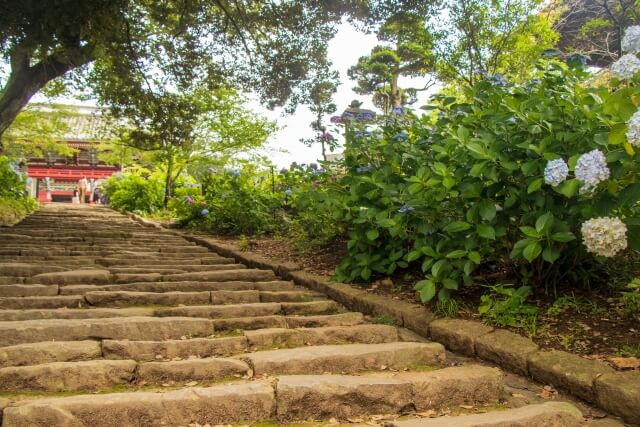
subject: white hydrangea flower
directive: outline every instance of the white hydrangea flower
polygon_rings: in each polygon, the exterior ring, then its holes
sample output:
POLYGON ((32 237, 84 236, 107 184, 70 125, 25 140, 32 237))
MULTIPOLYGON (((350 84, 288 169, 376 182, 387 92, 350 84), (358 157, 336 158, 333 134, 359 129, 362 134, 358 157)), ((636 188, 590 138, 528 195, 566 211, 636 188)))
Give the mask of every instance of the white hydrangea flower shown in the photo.
POLYGON ((628 129, 626 135, 628 141, 632 146, 640 147, 640 109, 632 116, 628 122, 628 129))
POLYGON ((630 52, 635 53, 640 52, 640 26, 630 26, 626 30, 621 43, 622 50, 626 52, 630 52))
POLYGON ((565 181, 569 173, 569 169, 567 163, 562 159, 555 159, 548 162, 545 168, 544 173, 544 177, 545 183, 554 187, 558 186, 560 184, 565 181))
POLYGON ((640 60, 633 54, 625 54, 614 63, 611 65, 611 70, 614 74, 620 78, 624 79, 628 79, 633 77, 640 69, 640 60))
POLYGON ((589 252, 608 257, 612 257, 627 247, 627 227, 619 218, 605 217, 593 218, 588 220, 582 224, 581 230, 583 241, 589 252))
POLYGON ((599 183, 608 179, 610 175, 610 171, 607 165, 606 158, 601 150, 596 149, 581 155, 576 164, 575 171, 575 176, 582 184, 580 189, 580 193, 590 193, 596 188, 599 183))

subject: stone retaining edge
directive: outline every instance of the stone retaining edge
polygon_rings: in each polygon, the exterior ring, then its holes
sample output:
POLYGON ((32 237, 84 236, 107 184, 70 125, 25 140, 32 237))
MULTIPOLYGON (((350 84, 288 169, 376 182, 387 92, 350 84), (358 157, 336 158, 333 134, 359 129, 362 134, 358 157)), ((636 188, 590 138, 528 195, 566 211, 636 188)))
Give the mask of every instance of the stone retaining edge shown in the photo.
POLYGON ((224 256, 233 258, 250 267, 273 270, 277 275, 313 290, 323 293, 351 310, 375 316, 389 316, 399 326, 409 329, 422 336, 445 345, 449 350, 476 357, 498 365, 502 368, 520 375, 525 375, 545 384, 550 384, 622 418, 631 423, 637 423, 640 418, 640 371, 617 372, 601 361, 587 359, 574 354, 555 350, 543 351, 531 340, 504 329, 492 328, 481 322, 458 319, 437 319, 433 313, 423 306, 372 294, 349 285, 332 282, 326 277, 306 273, 296 263, 275 261, 250 252, 242 252, 231 246, 215 240, 194 236, 178 230, 166 228, 130 212, 129 217, 147 227, 153 227, 182 237, 187 240, 208 248, 224 256))

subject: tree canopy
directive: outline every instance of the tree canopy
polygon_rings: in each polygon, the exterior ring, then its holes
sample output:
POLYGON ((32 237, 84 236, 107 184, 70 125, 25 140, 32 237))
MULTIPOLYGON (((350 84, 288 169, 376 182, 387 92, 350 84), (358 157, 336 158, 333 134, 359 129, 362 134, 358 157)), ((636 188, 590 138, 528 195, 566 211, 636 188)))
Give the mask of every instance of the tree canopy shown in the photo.
POLYGON ((0 5, 0 47, 8 72, 1 80, 0 99, 0 137, 32 96, 50 82, 68 74, 72 70, 82 69, 84 78, 88 76, 92 89, 100 95, 108 88, 101 84, 104 77, 127 79, 133 84, 155 87, 167 85, 179 90, 197 80, 211 86, 240 86, 254 90, 268 107, 282 105, 296 96, 314 65, 324 61, 327 43, 344 16, 360 20, 364 26, 372 26, 396 10, 421 10, 424 2, 409 0, 356 0, 348 2, 319 0, 295 1, 261 0, 178 0, 174 1, 120 0, 7 0, 0 5))

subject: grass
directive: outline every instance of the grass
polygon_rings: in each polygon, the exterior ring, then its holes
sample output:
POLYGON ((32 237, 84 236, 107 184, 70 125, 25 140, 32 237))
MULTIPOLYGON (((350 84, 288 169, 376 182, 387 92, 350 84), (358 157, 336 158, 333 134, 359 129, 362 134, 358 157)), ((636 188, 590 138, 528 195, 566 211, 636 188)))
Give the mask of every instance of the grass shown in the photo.
POLYGON ((619 356, 640 358, 640 345, 624 345, 621 350, 617 353, 619 356))

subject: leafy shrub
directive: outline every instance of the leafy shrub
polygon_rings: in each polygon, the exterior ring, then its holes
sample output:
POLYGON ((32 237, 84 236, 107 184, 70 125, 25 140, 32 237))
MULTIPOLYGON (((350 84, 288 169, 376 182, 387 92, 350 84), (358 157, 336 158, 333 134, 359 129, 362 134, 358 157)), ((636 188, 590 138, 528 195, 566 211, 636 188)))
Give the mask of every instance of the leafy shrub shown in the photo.
POLYGON ((624 313, 627 318, 632 318, 636 317, 640 315, 640 279, 636 278, 627 285, 628 291, 622 292, 622 302, 624 306, 624 313))
POLYGON ((251 235, 276 231, 282 227, 282 219, 278 212, 284 202, 284 194, 280 192, 274 192, 269 188, 268 175, 266 171, 260 172, 254 166, 246 165, 242 171, 232 170, 212 171, 203 177, 200 188, 196 187, 190 190, 183 189, 181 193, 176 190, 176 198, 171 202, 170 207, 175 210, 180 222, 184 225, 202 228, 224 234, 244 234, 251 235))
POLYGON ((0 156, 0 225, 10 225, 16 222, 37 208, 38 204, 36 200, 28 196, 23 179, 11 168, 9 159, 5 156, 0 156))
POLYGON ((531 292, 531 288, 527 286, 522 286, 517 289, 515 289, 509 285, 495 285, 490 287, 491 292, 482 296, 479 308, 479 313, 490 323, 499 326, 503 326, 521 327, 531 335, 535 334, 537 322, 538 309, 534 306, 524 303, 531 292))
POLYGON ((160 173, 150 173, 148 170, 140 168, 123 175, 114 175, 103 183, 103 189, 111 207, 123 212, 133 212, 143 214, 153 213, 159 211, 163 208, 163 196, 164 184, 160 173))
POLYGON ((578 237, 588 221, 600 217, 615 216, 608 224, 593 224, 583 235, 583 240, 612 225, 618 231, 626 228, 629 247, 640 250, 640 223, 635 206, 640 197, 639 163, 634 158, 634 148, 626 140, 627 122, 640 104, 640 87, 612 80, 612 88, 585 86, 586 73, 578 63, 574 69, 556 61, 540 65, 534 80, 521 84, 509 83, 499 76, 478 81, 474 86, 464 88, 462 97, 436 95, 422 117, 403 114, 387 118, 381 127, 365 129, 355 123, 350 127, 344 165, 347 172, 341 183, 348 193, 334 195, 342 199, 341 218, 349 223, 348 255, 338 268, 336 278, 341 281, 369 280, 374 273, 391 274, 398 268, 420 269, 425 277, 415 285, 424 302, 433 298, 448 299, 461 284, 471 284, 473 271, 482 263, 498 263, 525 283, 534 286, 554 286, 559 283, 586 282, 602 269, 605 259, 588 252, 578 237), (580 157, 598 149, 611 176, 604 180, 599 155, 591 154, 591 160, 580 157), (559 164, 559 158, 567 164, 567 177, 559 164))
POLYGON ((299 250, 305 251, 326 245, 343 236, 345 225, 340 219, 342 203, 342 189, 336 182, 336 175, 316 165, 304 166, 294 165, 290 170, 281 175, 281 185, 285 190, 287 206, 291 220, 288 226, 288 234, 292 239, 294 246, 299 250))

